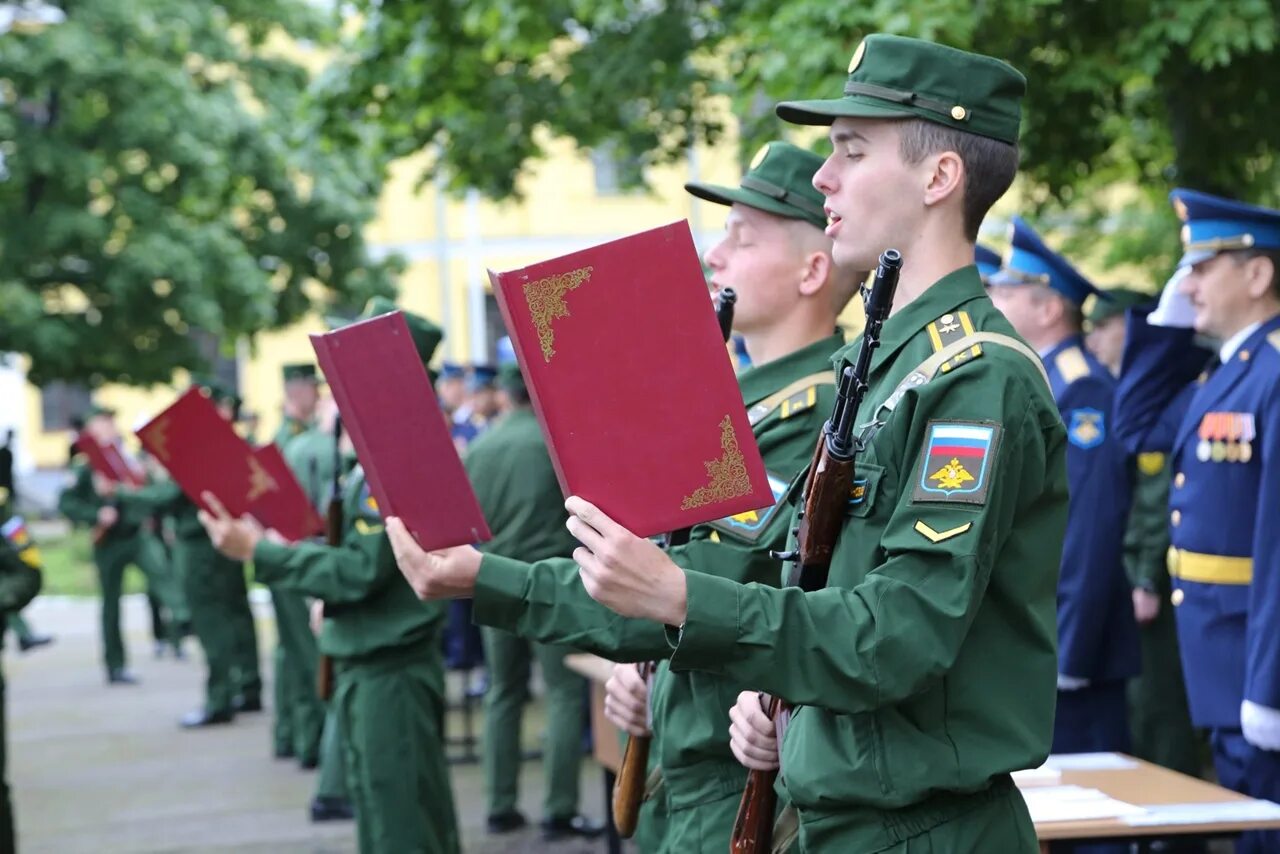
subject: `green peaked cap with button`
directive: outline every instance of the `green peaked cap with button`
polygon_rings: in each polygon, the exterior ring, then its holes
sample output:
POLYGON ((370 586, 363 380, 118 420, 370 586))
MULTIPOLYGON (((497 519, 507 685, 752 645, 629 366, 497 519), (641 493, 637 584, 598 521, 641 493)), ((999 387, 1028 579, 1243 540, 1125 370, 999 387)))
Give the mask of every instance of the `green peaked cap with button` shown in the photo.
POLYGON ((875 33, 866 37, 852 56, 842 98, 779 103, 775 111, 784 121, 805 125, 831 125, 836 118, 851 117, 893 119, 914 117, 952 128, 1013 144, 1017 142, 1026 80, 1020 72, 1001 60, 922 40, 875 33))
POLYGON ((684 188, 694 196, 717 204, 730 205, 738 203, 786 218, 804 220, 823 230, 827 224, 823 195, 815 189, 812 182, 815 174, 825 161, 821 156, 786 142, 774 141, 765 144, 756 154, 737 188, 696 182, 687 183, 684 188))
POLYGON ((392 300, 381 296, 371 298, 357 320, 364 320, 400 310, 404 316, 414 345, 424 365, 430 361, 436 349, 443 339, 443 330, 422 316, 398 308, 392 300))
POLYGON ((1111 317, 1123 314, 1128 308, 1154 302, 1157 297, 1151 293, 1123 287, 1113 287, 1102 290, 1111 299, 1101 299, 1094 297, 1085 305, 1085 319, 1092 323, 1099 323, 1111 317))

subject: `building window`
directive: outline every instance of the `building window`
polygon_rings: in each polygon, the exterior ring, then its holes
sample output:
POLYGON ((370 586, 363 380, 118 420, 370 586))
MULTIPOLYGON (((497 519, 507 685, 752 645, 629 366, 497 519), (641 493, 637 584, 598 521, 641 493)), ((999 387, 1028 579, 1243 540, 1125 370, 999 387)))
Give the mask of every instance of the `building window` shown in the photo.
POLYGON ((595 188, 597 196, 615 196, 640 191, 644 184, 643 164, 639 158, 621 158, 616 151, 616 145, 609 141, 591 149, 590 156, 594 172, 595 188))
POLYGON ((82 423, 91 405, 91 395, 89 389, 83 385, 52 380, 41 388, 41 406, 42 428, 45 432, 54 432, 72 429, 73 421, 82 423))
POLYGON ((207 367, 204 375, 216 381, 221 385, 240 395, 238 360, 235 355, 227 356, 222 348, 218 337, 204 330, 192 328, 190 335, 195 345, 197 352, 207 367))

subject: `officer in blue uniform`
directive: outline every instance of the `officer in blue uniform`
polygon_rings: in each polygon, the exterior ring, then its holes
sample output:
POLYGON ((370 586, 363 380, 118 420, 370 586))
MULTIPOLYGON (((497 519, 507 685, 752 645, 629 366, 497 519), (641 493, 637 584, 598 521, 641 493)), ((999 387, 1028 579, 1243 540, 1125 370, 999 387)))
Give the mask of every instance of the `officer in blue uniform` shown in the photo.
MULTIPOLYGON (((1170 196, 1183 225, 1184 255, 1155 312, 1131 311, 1117 402, 1116 431, 1132 452, 1168 452, 1174 471, 1170 502, 1170 575, 1192 722, 1209 730, 1218 778, 1223 785, 1251 796, 1280 801, 1280 551, 1280 315, 1280 213, 1181 188, 1170 196), (1212 352, 1195 347, 1197 335, 1212 340, 1212 352)), ((1236 851, 1251 854, 1280 851, 1280 832, 1243 834, 1236 851)))
POLYGON ((1010 258, 1002 269, 987 278, 991 299, 1042 357, 1068 434, 1067 462, 1070 502, 1058 589, 1059 687, 1052 751, 1060 753, 1129 749, 1126 681, 1140 672, 1140 646, 1123 559, 1124 534, 1132 494, 1126 454, 1111 429, 1114 383, 1111 373, 1086 350, 1082 335, 1082 303, 1098 290, 1066 260, 1048 248, 1024 221, 1014 217, 1010 258))

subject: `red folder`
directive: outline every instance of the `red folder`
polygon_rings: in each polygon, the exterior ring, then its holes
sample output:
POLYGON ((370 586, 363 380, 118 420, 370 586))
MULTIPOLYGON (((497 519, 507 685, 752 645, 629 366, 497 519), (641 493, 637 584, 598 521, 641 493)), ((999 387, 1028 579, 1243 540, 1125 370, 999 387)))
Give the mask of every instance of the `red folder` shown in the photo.
POLYGON ((429 550, 487 541, 491 534, 454 445, 433 388, 412 341, 404 316, 398 310, 310 338, 381 514, 400 517, 422 547, 429 550))
POLYGON ((251 512, 264 526, 273 527, 290 540, 303 539, 318 532, 322 524, 302 489, 279 455, 262 454, 250 447, 218 412, 206 395, 193 387, 136 432, 143 446, 163 464, 186 495, 199 506, 208 509, 201 496, 204 491, 212 492, 234 517, 251 512))
POLYGON ((87 431, 82 431, 76 441, 76 449, 85 455, 92 470, 96 473, 113 482, 136 486, 142 485, 146 480, 141 472, 128 463, 118 447, 100 443, 87 431))
POLYGON ((521 269, 489 275, 565 494, 579 494, 639 536, 648 536, 772 505, 773 498, 687 223, 682 221, 521 269))

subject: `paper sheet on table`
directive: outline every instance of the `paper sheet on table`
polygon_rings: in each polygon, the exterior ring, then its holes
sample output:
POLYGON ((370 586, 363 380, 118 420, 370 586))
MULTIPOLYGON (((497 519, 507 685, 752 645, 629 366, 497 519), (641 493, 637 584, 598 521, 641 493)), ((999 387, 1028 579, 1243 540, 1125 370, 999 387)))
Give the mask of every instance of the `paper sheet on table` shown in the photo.
POLYGON ((1016 771, 1011 774, 1014 783, 1019 786, 1035 786, 1058 783, 1061 779, 1061 771, 1057 769, 1043 765, 1037 768, 1016 771))
POLYGON ((1094 753, 1064 754, 1054 754, 1049 756, 1043 767, 1064 771, 1123 770, 1139 767, 1135 760, 1121 754, 1112 752, 1098 752, 1094 753))
POLYGON ((1072 785, 1031 788, 1022 792, 1032 819, 1034 823, 1045 823, 1095 820, 1113 818, 1124 818, 1141 815, 1146 811, 1141 807, 1114 799, 1099 790, 1072 785))
POLYGON ((1280 821, 1280 805, 1266 800, 1249 800, 1203 803, 1167 804, 1148 806, 1144 815, 1125 816, 1124 823, 1135 826, 1257 821, 1280 821))

